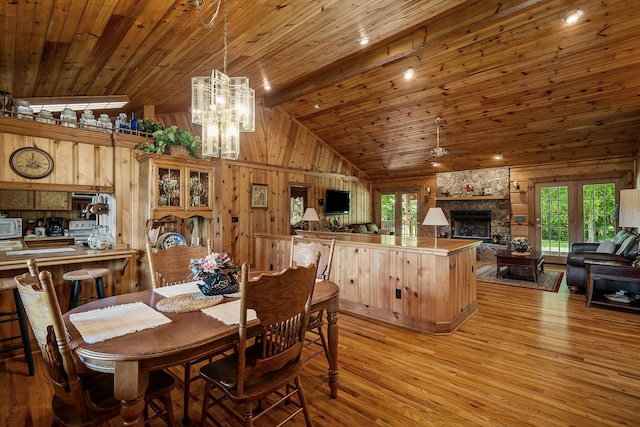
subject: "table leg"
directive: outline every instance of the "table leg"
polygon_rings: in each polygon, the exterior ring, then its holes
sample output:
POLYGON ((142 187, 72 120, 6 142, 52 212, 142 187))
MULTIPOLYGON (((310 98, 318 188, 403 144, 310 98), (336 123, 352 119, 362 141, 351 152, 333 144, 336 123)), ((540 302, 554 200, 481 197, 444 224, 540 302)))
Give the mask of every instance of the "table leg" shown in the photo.
POLYGON ((337 296, 327 308, 327 322, 328 342, 329 358, 328 381, 330 389, 330 395, 333 399, 338 397, 339 376, 338 371, 338 324, 337 326, 338 317, 339 301, 337 296))
POLYGON ((120 413, 122 417, 124 426, 144 426, 144 419, 143 414, 145 406, 144 395, 148 382, 148 374, 145 372, 141 372, 137 361, 123 361, 115 363, 114 384, 114 394, 115 398, 121 401, 121 409, 120 413))

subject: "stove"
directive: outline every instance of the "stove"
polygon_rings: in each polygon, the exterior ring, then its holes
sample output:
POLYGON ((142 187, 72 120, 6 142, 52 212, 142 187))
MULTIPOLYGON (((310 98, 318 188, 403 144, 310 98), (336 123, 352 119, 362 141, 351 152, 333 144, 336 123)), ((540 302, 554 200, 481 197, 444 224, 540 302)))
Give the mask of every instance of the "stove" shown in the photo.
POLYGON ((93 230, 96 225, 96 220, 71 220, 68 225, 69 229, 69 236, 74 237, 74 244, 87 244, 87 241, 93 230))

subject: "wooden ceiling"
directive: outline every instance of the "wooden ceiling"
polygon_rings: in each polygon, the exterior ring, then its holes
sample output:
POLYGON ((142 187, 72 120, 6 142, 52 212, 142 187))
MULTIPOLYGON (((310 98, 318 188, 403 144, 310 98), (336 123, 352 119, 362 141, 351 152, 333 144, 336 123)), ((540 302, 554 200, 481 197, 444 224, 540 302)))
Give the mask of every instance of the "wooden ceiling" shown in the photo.
MULTIPOLYGON (((640 132, 640 9, 635 1, 587 0, 228 0, 228 75, 249 77, 258 98, 268 107, 281 107, 374 180, 423 176, 445 171, 609 158, 628 158, 636 154, 640 132), (440 144, 450 153, 437 159, 429 155, 436 142, 436 116, 442 117, 440 144), (573 9, 583 10, 584 18, 574 25, 563 24, 562 18, 573 9), (402 75, 411 66, 415 78, 406 81, 402 75), (364 47, 357 43, 363 35, 371 41, 364 47), (267 80, 272 90, 263 88, 267 80)), ((223 4, 212 29, 203 28, 196 8, 187 0, 3 0, 0 5, 0 90, 11 91, 14 97, 127 94, 131 101, 126 111, 141 110, 144 105, 154 105, 157 113, 189 111, 191 77, 207 75, 214 69, 223 69, 223 4)), ((207 0, 202 7, 204 22, 213 16, 217 0, 207 0)))

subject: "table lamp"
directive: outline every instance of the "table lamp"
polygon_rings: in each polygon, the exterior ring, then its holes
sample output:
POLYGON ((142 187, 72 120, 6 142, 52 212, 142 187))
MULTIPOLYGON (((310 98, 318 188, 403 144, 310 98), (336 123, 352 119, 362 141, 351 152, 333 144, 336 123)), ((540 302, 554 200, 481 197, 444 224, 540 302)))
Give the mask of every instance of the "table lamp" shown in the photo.
MULTIPOLYGON (((320 221, 320 220, 315 209, 313 208, 307 208, 304 213, 303 218, 302 216, 302 221, 306 221, 308 223, 312 221, 320 221)), ((308 228, 310 231, 310 224, 308 224, 308 228)))
POLYGON ((637 228, 640 227, 640 189, 628 189, 624 190, 620 190, 619 213, 618 223, 619 227, 637 228))
POLYGON ((437 226, 442 225, 450 225, 442 209, 443 208, 436 207, 434 208, 430 208, 427 213, 422 224, 425 225, 433 225, 435 233, 435 247, 437 247, 437 237, 438 233, 437 230, 437 226))

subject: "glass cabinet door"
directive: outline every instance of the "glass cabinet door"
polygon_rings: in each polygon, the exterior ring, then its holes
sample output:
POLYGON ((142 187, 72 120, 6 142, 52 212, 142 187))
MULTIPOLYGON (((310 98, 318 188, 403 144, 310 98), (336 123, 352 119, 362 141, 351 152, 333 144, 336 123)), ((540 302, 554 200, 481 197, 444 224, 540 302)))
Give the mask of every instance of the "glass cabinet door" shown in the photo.
POLYGON ((182 181, 182 169, 168 167, 158 166, 158 180, 158 184, 156 205, 158 209, 179 207, 184 208, 183 200, 182 181))
POLYGON ((202 208, 209 209, 211 205, 210 200, 210 172, 190 169, 189 172, 189 179, 187 183, 188 189, 189 205, 189 209, 193 209, 202 208))

